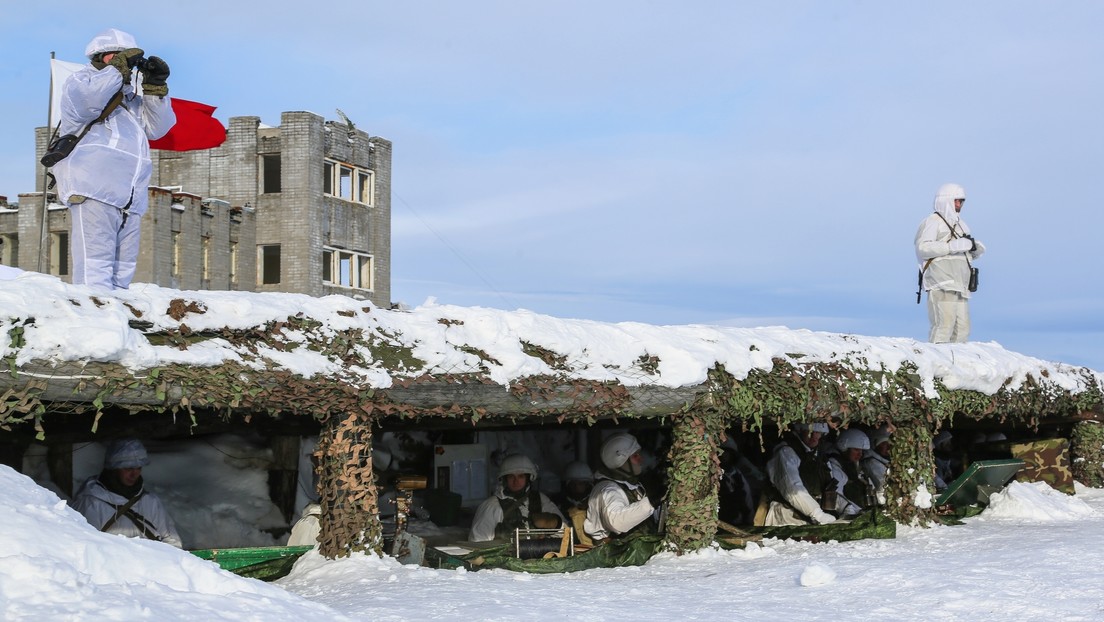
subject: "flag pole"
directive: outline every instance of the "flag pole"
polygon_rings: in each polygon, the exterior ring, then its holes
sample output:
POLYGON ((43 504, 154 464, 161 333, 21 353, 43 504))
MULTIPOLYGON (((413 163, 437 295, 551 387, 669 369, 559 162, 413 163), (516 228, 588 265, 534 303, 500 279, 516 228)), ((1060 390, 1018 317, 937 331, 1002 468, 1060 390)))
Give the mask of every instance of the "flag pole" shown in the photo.
MULTIPOLYGON (((48 206, 47 167, 42 165, 42 215, 40 223, 40 232, 37 265, 37 272, 45 273, 44 266, 47 247, 48 217, 48 206)), ((48 99, 47 148, 51 139, 50 133, 53 126, 52 112, 53 96, 53 61, 55 57, 55 52, 51 50, 49 101, 48 99)))

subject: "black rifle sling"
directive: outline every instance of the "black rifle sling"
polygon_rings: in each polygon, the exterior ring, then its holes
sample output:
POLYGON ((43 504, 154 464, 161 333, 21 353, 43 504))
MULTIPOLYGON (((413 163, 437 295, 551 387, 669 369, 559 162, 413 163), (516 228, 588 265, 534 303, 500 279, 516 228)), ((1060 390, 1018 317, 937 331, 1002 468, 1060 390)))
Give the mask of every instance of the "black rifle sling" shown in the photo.
POLYGON ((107 532, 117 521, 120 518, 128 512, 131 508, 145 493, 144 489, 143 491, 133 497, 125 504, 121 506, 112 506, 116 508, 116 512, 100 529, 100 531, 107 532))
POLYGON ((154 525, 145 517, 133 509, 129 509, 125 514, 139 530, 146 539, 160 541, 161 539, 157 534, 154 525))

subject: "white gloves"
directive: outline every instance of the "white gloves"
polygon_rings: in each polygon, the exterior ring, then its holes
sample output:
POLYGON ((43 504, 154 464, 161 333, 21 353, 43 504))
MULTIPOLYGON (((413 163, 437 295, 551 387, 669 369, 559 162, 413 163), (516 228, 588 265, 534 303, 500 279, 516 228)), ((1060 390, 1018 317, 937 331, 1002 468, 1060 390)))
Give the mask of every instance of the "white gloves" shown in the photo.
POLYGON ((965 238, 957 238, 949 241, 949 248, 952 253, 958 253, 970 251, 973 247, 974 242, 972 240, 965 238))

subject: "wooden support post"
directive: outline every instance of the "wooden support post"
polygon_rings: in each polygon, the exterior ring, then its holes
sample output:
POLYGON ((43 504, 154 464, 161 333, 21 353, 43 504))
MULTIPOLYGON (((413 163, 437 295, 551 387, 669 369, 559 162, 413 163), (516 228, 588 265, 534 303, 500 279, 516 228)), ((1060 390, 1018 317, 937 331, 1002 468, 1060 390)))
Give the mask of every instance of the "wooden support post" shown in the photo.
POLYGON ((52 482, 71 499, 73 495, 73 443, 50 443, 47 447, 47 465, 52 482))
POLYGON ((298 476, 299 446, 300 440, 298 436, 273 436, 270 440, 270 446, 273 453, 273 465, 269 471, 268 478, 270 497, 275 505, 279 508, 286 521, 291 521, 295 510, 298 476))

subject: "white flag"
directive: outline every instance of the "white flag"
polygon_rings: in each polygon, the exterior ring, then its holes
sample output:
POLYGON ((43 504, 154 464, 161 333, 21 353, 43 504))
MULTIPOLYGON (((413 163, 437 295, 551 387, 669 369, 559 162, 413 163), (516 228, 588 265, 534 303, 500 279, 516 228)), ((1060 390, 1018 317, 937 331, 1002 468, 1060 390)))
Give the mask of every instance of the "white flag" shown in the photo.
POLYGON ((62 87, 66 79, 77 71, 85 66, 85 64, 62 61, 55 59, 51 59, 51 97, 49 115, 49 130, 52 132, 54 128, 60 120, 60 104, 62 87))

